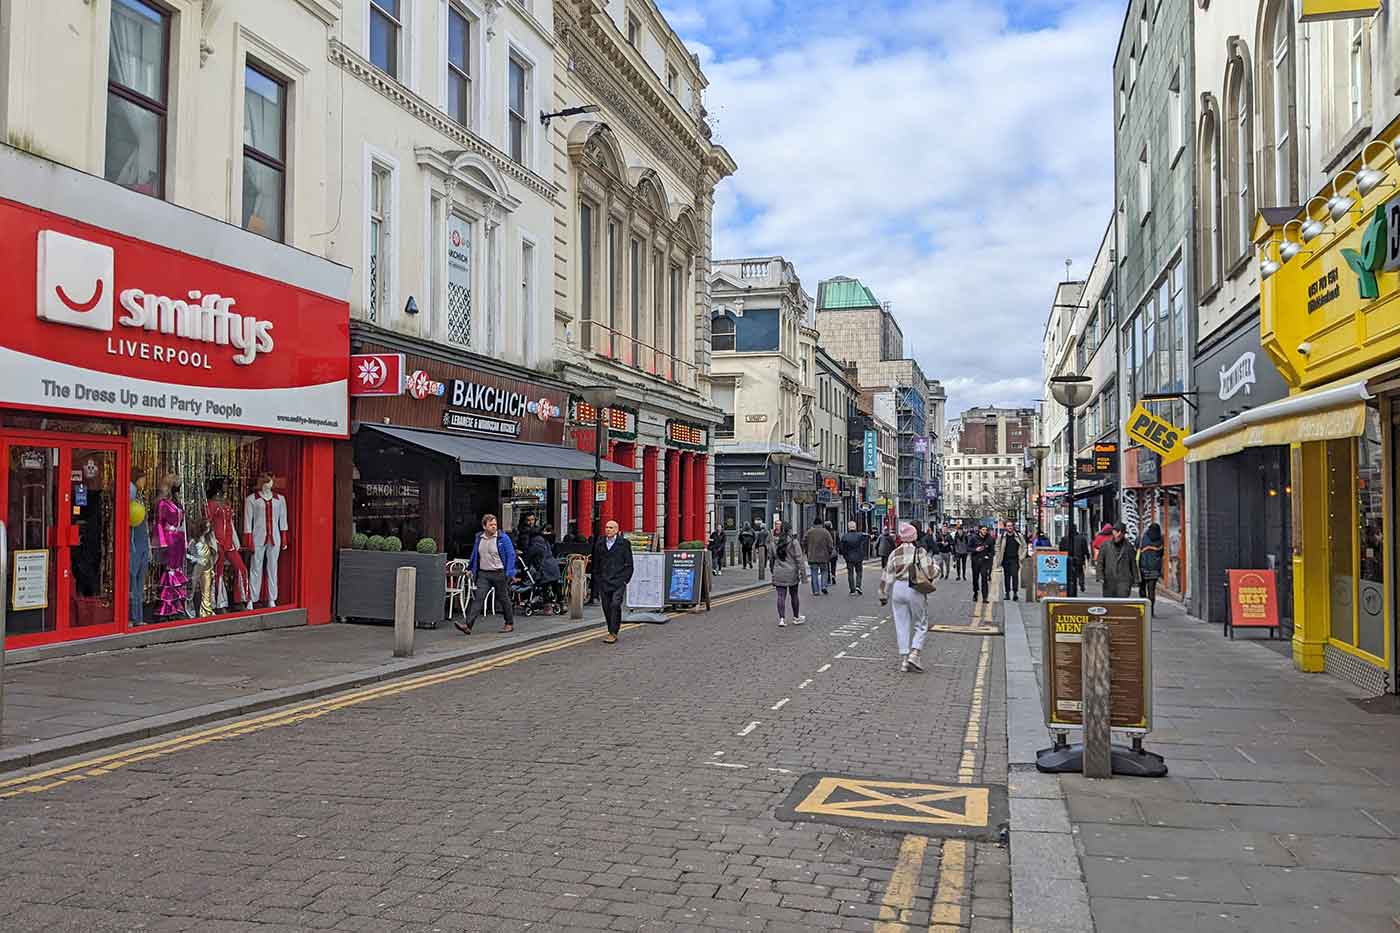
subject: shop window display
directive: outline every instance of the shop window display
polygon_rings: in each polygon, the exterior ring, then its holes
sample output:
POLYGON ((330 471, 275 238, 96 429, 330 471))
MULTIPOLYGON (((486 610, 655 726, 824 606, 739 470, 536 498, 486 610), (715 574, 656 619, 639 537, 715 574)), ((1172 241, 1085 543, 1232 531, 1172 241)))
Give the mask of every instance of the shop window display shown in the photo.
POLYGON ((291 532, 288 502, 297 500, 298 439, 208 431, 136 428, 131 433, 129 625, 177 622, 296 604, 295 573, 289 545, 291 532))

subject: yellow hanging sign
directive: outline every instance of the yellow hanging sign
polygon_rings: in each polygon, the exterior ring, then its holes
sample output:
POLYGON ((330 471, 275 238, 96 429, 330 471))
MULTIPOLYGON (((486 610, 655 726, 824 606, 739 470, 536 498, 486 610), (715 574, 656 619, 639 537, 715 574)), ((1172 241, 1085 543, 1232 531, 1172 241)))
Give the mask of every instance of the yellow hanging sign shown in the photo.
POLYGON ((1381 0, 1302 0, 1299 22, 1306 22, 1367 17, 1379 12, 1381 5, 1381 0))
POLYGON ((1125 425, 1125 430, 1129 438, 1158 454, 1163 464, 1170 463, 1186 455, 1187 450, 1183 442, 1187 432, 1166 421, 1147 410, 1143 402, 1139 402, 1130 415, 1125 425))

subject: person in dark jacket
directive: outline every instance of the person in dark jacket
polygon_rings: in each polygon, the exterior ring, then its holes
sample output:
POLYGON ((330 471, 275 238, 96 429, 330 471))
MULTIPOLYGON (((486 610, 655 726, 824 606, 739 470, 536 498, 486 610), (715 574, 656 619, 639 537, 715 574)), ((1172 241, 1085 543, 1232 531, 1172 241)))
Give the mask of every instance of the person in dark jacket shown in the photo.
POLYGON ((835 552, 835 542, 832 535, 823 524, 817 523, 807 530, 802 543, 809 565, 813 595, 829 595, 830 580, 826 578, 835 552))
POLYGON ((967 532, 961 530, 955 533, 953 540, 953 551, 957 580, 961 581, 966 579, 970 549, 970 545, 967 532))
POLYGON ((753 523, 756 562, 760 568, 760 577, 766 574, 770 556, 771 534, 763 521, 755 519, 753 523))
POLYGON ((620 630, 623 603, 627 586, 633 576, 633 557, 630 542, 619 534, 619 527, 617 521, 607 521, 605 528, 605 535, 598 540, 593 559, 595 571, 606 620, 608 633, 603 639, 606 644, 616 644, 620 630))
POLYGON ((1159 524, 1151 523, 1144 533, 1138 555, 1140 597, 1148 599, 1155 614, 1155 600, 1157 584, 1162 574, 1163 564, 1163 535, 1159 524))
POLYGON ((829 572, 826 579, 829 584, 834 587, 839 557, 839 540, 833 522, 827 521, 825 526, 832 539, 833 545, 830 560, 829 572))
POLYGON ((867 559, 869 539, 866 535, 856 530, 856 522, 852 521, 848 523, 848 529, 839 542, 839 551, 846 564, 850 595, 863 594, 863 563, 867 559))
POLYGON ((717 527, 711 534, 708 544, 708 549, 711 553, 714 576, 722 576, 722 571, 727 540, 725 532, 717 527))
POLYGON ((884 567, 890 555, 896 547, 896 543, 888 528, 883 529, 879 538, 877 548, 882 567, 884 567))
POLYGON ((538 532, 533 535, 525 552, 525 559, 546 601, 558 607, 560 603, 559 586, 561 575, 559 560, 554 554, 547 536, 538 532))
POLYGON ((1085 568, 1092 555, 1090 542, 1088 536, 1082 531, 1076 531, 1072 540, 1068 533, 1060 539, 1059 549, 1069 556, 1068 572, 1076 584, 1076 592, 1082 595, 1085 589, 1085 568))
POLYGON ((1105 598, 1129 598, 1140 579, 1136 550, 1126 535, 1126 527, 1121 523, 1113 527, 1111 538, 1100 547, 1097 560, 1097 570, 1105 598))
POLYGON ((497 517, 488 513, 482 520, 482 531, 475 536, 469 566, 469 573, 475 584, 475 589, 463 622, 453 624, 463 634, 470 635, 474 624, 482 614, 487 592, 495 592, 495 605, 500 609, 503 619, 502 633, 513 632, 513 609, 509 582, 515 577, 517 556, 510 537, 499 530, 497 517))
POLYGON ((1000 565, 1003 571, 1004 591, 1004 600, 1019 601, 1019 582, 1020 562, 1025 551, 1020 536, 1009 522, 998 546, 1000 565))
POLYGON ((979 595, 982 602, 989 602, 989 591, 990 579, 995 560, 997 542, 988 526, 981 525, 969 543, 970 559, 974 589, 973 603, 978 601, 979 595))
POLYGON ((753 527, 744 525, 737 534, 741 550, 742 567, 747 570, 753 566, 754 548, 756 537, 753 527))

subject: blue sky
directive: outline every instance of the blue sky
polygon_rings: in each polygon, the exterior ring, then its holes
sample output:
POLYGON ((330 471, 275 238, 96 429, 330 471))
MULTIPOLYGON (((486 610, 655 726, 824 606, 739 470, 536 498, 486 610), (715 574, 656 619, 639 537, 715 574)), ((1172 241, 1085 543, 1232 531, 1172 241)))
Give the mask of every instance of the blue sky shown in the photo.
POLYGON ((949 413, 977 404, 1024 404, 1039 396, 1041 334, 1066 257, 1084 274, 1112 213, 1111 61, 1124 13, 1120 2, 1096 0, 662 0, 662 10, 701 60, 710 83, 706 99, 717 141, 726 146, 741 167, 717 192, 716 257, 782 255, 793 261, 811 293, 820 279, 841 273, 859 277, 894 308, 906 336, 906 350, 949 389, 949 413))

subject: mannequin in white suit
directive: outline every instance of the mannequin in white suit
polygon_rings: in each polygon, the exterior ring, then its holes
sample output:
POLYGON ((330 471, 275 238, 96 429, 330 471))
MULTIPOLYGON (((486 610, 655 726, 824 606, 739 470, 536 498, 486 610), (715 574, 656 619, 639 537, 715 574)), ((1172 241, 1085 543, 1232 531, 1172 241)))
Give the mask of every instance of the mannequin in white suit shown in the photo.
POLYGON ((245 535, 251 549, 249 601, 246 608, 251 609, 260 592, 264 574, 266 572, 266 605, 270 608, 275 607, 278 593, 278 569, 280 552, 288 547, 288 521, 285 497, 273 493, 273 476, 269 473, 263 473, 258 477, 256 490, 246 498, 244 513, 245 535))

